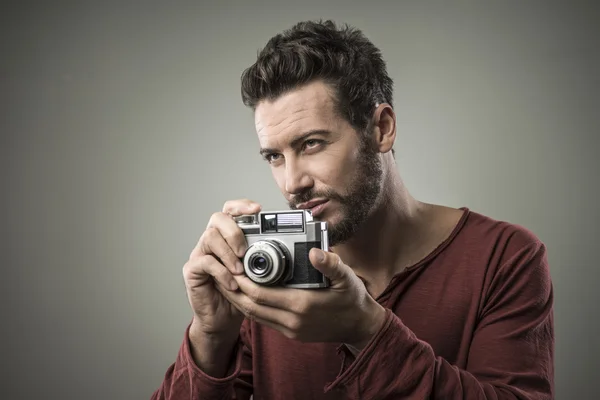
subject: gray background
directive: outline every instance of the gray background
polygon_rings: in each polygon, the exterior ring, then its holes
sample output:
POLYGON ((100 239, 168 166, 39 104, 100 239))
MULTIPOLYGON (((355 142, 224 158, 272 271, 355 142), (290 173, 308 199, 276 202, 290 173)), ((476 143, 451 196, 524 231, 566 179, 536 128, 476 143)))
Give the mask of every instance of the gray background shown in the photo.
POLYGON ((599 14, 593 3, 518 1, 472 2, 282 2, 274 0, 267 2, 72 2, 2 3, 0 15, 2 222, 2 399, 148 399, 175 358, 190 316, 180 270, 211 215, 227 199, 247 197, 260 201, 267 208, 286 207, 259 154, 252 114, 240 102, 238 78, 270 36, 302 19, 329 18, 357 25, 382 49, 395 84, 398 137, 396 146, 399 169, 413 195, 422 200, 470 209, 529 227, 547 244, 556 294, 556 386, 558 399, 592 399, 595 395, 599 377, 598 276, 595 252, 600 234, 597 211, 600 89, 599 14))

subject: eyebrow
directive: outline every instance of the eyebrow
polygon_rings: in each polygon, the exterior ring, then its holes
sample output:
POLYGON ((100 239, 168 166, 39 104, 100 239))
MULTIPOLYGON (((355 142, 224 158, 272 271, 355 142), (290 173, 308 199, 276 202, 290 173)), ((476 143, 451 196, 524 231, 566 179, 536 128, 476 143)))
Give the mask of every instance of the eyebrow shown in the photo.
MULTIPOLYGON (((332 135, 330 131, 323 129, 315 129, 302 134, 293 138, 291 142, 291 147, 294 148, 298 147, 298 145, 309 137, 315 135, 328 136, 332 135)), ((260 151, 260 155, 264 157, 266 154, 277 153, 278 150, 274 148, 262 148, 260 151)))

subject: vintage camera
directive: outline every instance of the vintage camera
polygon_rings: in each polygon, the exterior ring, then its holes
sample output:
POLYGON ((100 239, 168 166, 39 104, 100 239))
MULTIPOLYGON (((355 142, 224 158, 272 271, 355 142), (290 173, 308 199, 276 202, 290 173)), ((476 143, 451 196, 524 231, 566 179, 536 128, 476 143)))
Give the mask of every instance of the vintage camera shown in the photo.
POLYGON ((246 215, 234 218, 246 237, 248 248, 243 258, 244 271, 251 280, 259 284, 272 286, 276 285, 295 288, 325 288, 330 286, 330 280, 319 271, 313 267, 309 259, 309 252, 314 246, 328 252, 327 222, 313 221, 312 214, 307 210, 291 210, 287 211, 259 212, 253 215, 246 215))

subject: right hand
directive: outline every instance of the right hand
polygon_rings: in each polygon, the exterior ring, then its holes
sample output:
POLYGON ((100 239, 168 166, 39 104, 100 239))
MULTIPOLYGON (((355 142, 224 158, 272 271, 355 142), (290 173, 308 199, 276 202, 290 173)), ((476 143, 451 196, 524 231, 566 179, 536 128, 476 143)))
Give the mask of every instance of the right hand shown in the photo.
POLYGON ((212 215, 205 231, 200 238, 196 246, 191 253, 188 261, 183 268, 183 273, 188 299, 194 314, 192 325, 194 332, 211 337, 227 339, 236 339, 244 317, 219 291, 230 290, 238 290, 233 274, 243 274, 243 266, 240 260, 248 247, 242 231, 232 217, 247 214, 253 214, 261 211, 261 205, 250 200, 243 199, 225 202, 222 212, 218 212, 212 215))

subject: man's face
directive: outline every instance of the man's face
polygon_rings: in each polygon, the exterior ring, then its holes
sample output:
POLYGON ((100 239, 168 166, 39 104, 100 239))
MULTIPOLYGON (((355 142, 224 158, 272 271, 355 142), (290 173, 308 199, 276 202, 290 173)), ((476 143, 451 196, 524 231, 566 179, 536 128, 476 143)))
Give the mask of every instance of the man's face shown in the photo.
POLYGON ((292 209, 301 208, 310 208, 315 218, 328 222, 329 240, 332 246, 343 242, 352 237, 376 205, 381 188, 382 171, 380 159, 376 150, 366 144, 366 140, 343 118, 335 112, 332 90, 322 82, 315 82, 281 96, 272 102, 263 101, 256 107, 255 122, 262 153, 271 166, 273 176, 292 209))

